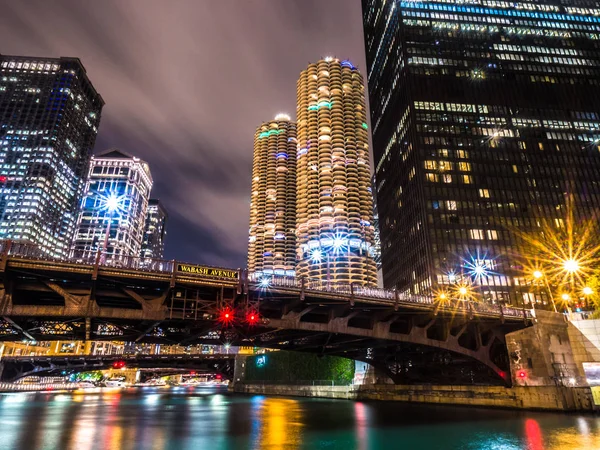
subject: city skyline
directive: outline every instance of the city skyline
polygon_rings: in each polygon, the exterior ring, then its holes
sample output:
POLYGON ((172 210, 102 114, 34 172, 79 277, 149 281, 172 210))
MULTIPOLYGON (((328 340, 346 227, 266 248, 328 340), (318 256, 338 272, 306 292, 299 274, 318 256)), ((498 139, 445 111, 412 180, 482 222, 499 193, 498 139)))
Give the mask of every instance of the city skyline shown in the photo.
POLYGON ((107 2, 101 6, 82 7, 74 1, 51 7, 43 2, 24 4, 6 3, 0 23, 0 39, 3 43, 2 53, 39 56, 76 56, 80 58, 95 86, 106 101, 95 152, 112 147, 123 148, 148 162, 155 178, 154 196, 159 197, 169 211, 169 230, 164 257, 230 267, 245 267, 252 157, 252 135, 257 125, 271 118, 276 111, 293 111, 296 103, 294 85, 299 72, 308 64, 328 55, 350 60, 361 69, 365 68, 360 3, 311 1, 272 5, 269 1, 255 2, 251 7, 225 2, 206 4, 185 4, 168 16, 159 2, 141 10, 126 2, 107 2), (263 33, 251 33, 245 28, 248 17, 264 20, 263 33), (231 89, 213 89, 222 79, 231 89), (162 31, 155 36, 144 30, 157 28, 162 31), (212 70, 204 71, 209 60, 212 70), (336 21, 326 20, 335 13, 336 21), (30 14, 33 9, 42 13, 30 14))

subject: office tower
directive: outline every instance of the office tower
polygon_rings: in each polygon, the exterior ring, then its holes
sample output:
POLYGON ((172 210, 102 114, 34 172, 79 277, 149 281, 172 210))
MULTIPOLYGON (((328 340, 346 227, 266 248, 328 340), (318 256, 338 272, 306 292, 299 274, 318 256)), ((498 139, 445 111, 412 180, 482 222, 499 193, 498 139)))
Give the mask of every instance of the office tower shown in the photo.
POLYGON ((297 116, 298 138, 297 169, 297 275, 319 280, 362 285, 376 285, 376 266, 373 257, 373 244, 374 240, 372 195, 364 85, 362 76, 350 61, 326 58, 308 66, 301 74, 297 84, 297 116))
POLYGON ((167 212, 162 203, 157 199, 150 199, 148 204, 140 257, 144 259, 162 259, 164 255, 164 242, 166 235, 166 228, 168 216, 167 212))
MULTIPOLYGON (((382 287, 383 285, 382 262, 381 257, 381 243, 379 227, 379 216, 376 199, 377 198, 373 197, 373 222, 374 232, 373 255, 376 264, 377 274, 377 283, 378 287, 382 287)), ((376 181, 374 175, 371 181, 372 191, 374 192, 376 188, 376 181)))
POLYGON ((296 198, 296 125, 286 114, 279 114, 274 120, 264 123, 257 128, 254 137, 254 145, 248 253, 248 267, 251 272, 262 274, 294 275, 296 262, 295 250, 296 198))
POLYGON ((111 149, 97 155, 92 156, 85 187, 85 191, 77 221, 77 228, 73 249, 73 257, 90 260, 100 252, 105 255, 105 261, 121 260, 125 261, 132 257, 139 258, 141 248, 150 192, 153 182, 148 164, 142 160, 117 149, 111 149))
POLYGON ((368 70, 378 205, 380 215, 384 286, 414 293, 426 293, 447 287, 463 276, 473 280, 482 297, 488 302, 527 304, 531 299, 518 255, 526 253, 517 232, 534 232, 548 222, 557 230, 565 226, 566 207, 572 198, 577 219, 590 218, 600 204, 600 93, 599 8, 592 2, 574 0, 570 3, 476 0, 466 2, 362 0, 368 70))
POLYGON ((42 58, 0 55, 0 238, 32 243, 38 246, 44 254, 56 257, 67 257, 75 228, 78 207, 83 190, 84 180, 97 133, 103 101, 92 85, 80 60, 76 58, 42 58))

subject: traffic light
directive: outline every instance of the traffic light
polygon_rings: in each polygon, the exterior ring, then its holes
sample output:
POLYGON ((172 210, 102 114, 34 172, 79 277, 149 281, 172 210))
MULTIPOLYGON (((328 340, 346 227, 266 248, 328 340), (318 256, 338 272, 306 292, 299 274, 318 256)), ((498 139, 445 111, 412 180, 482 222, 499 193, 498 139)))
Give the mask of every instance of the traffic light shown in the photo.
POLYGON ((259 313, 253 310, 251 310, 247 312, 246 317, 246 321, 248 325, 252 326, 258 324, 259 320, 259 313))
POLYGON ((221 309, 218 314, 218 321, 223 325, 227 326, 232 324, 234 320, 234 312, 232 308, 228 306, 222 308, 221 309))
POLYGON ((125 367, 126 365, 125 361, 120 360, 118 361, 113 362, 113 368, 116 369, 121 369, 125 367))

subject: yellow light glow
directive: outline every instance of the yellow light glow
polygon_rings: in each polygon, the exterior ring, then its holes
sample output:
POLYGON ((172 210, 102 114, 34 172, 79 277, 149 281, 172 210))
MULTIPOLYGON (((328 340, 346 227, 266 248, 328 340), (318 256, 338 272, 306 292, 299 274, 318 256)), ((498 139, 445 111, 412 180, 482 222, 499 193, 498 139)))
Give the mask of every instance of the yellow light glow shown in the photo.
POLYGON ((570 299, 570 295, 567 293, 565 293, 561 295, 562 300, 567 301, 571 300, 570 299))
POLYGON ((569 259, 565 261, 564 260, 563 266, 564 270, 569 273, 574 273, 580 270, 580 266, 579 262, 573 259, 569 259))
POLYGON ((446 299, 446 295, 443 293, 441 294, 440 294, 439 298, 443 300, 446 299))
POLYGON ((543 277, 543 273, 541 271, 537 270, 533 272, 533 274, 534 278, 539 279, 543 277))
POLYGON ((462 295, 466 295, 468 291, 466 287, 460 287, 459 289, 459 293, 462 295))
POLYGON ((584 295, 592 295, 594 293, 593 289, 587 286, 583 288, 583 291, 584 295))

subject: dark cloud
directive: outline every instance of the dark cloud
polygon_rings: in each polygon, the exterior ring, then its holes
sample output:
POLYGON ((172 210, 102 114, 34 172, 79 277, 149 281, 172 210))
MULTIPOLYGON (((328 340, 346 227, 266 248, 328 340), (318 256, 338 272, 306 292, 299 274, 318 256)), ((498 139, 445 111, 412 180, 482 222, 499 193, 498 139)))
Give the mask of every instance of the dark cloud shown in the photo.
POLYGON ((352 59, 360 68, 365 68, 359 0, 104 0, 95 2, 75 0, 0 0, 0 53, 39 56, 76 56, 81 58, 94 85, 106 101, 95 151, 115 146, 141 157, 150 163, 155 183, 153 195, 165 202, 170 214, 166 257, 232 267, 245 266, 250 190, 253 134, 256 126, 280 112, 295 113, 296 81, 300 71, 310 62, 329 55, 352 59))

